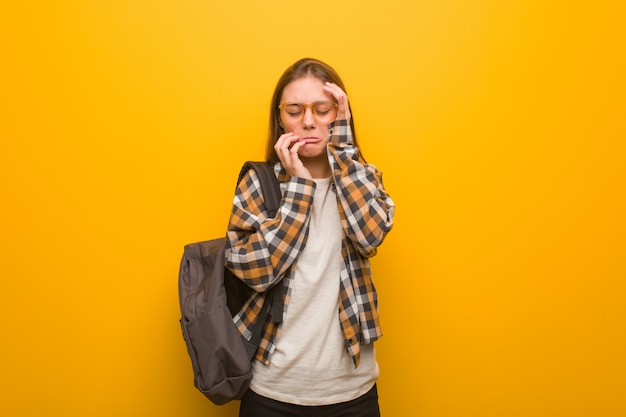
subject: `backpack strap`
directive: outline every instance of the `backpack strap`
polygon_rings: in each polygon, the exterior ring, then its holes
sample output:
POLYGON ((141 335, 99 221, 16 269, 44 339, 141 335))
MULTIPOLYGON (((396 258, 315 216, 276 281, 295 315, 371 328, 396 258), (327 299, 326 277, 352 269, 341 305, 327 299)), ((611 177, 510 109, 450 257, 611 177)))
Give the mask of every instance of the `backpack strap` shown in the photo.
MULTIPOLYGON (((282 195, 280 187, 280 183, 276 177, 272 163, 267 162, 247 161, 243 166, 239 175, 238 184, 249 169, 253 169, 259 178, 264 202, 269 215, 272 219, 275 217, 280 206, 282 195)), ((268 291, 267 298, 271 299, 271 307, 269 307, 267 300, 264 304, 261 315, 262 318, 267 314, 271 315, 273 321, 277 323, 282 322, 285 287, 281 281, 268 291)), ((253 339, 260 339, 262 326, 254 326, 253 333, 253 339)))
POLYGON ((272 164, 265 162, 248 161, 243 166, 240 172, 237 184, 241 181, 246 172, 250 169, 253 169, 256 173, 260 180, 263 198, 270 217, 275 217, 279 207, 282 196, 280 188, 280 183, 277 179, 272 164))

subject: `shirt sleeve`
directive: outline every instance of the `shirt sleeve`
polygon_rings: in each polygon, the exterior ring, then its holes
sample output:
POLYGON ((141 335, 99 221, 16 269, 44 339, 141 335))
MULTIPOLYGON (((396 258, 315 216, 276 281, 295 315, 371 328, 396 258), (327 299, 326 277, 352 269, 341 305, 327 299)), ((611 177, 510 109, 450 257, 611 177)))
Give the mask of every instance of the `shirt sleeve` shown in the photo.
POLYGON ((313 181, 298 177, 290 177, 281 185, 282 197, 280 206, 275 218, 269 218, 262 198, 260 182, 254 170, 249 170, 238 185, 235 194, 227 234, 228 245, 226 253, 226 266, 245 283, 256 291, 261 292, 268 290, 283 277, 297 258, 306 241, 310 210, 315 185, 313 181))
POLYGON ((395 210, 394 203, 383 186, 382 173, 373 165, 365 163, 361 157, 353 141, 352 131, 348 121, 344 120, 334 122, 333 131, 328 147, 332 173, 340 204, 340 208, 345 213, 342 217, 346 234, 356 248, 363 256, 368 257, 375 255, 376 249, 383 241, 386 235, 392 229, 395 210))

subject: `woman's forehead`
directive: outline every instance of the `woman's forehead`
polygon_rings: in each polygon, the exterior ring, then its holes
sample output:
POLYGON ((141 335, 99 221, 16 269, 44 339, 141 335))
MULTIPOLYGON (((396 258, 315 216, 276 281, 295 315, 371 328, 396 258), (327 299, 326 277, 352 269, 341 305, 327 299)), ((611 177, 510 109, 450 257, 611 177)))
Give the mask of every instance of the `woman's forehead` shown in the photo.
POLYGON ((328 100, 333 96, 324 89, 324 82, 316 77, 308 76, 310 77, 299 78, 292 81, 288 84, 285 87, 282 94, 282 102, 294 102, 309 103, 322 100, 328 100))

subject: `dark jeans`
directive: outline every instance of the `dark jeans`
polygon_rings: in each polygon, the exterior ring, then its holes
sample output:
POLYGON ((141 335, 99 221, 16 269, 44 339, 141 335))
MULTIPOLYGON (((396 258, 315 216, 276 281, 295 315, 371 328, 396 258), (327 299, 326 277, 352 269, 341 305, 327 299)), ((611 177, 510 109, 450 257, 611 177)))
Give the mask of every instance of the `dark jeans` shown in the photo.
POLYGON ((242 399, 240 405, 239 417, 380 417, 377 389, 375 384, 372 389, 360 397, 350 401, 336 404, 319 406, 305 406, 286 403, 270 399, 259 395, 249 389, 242 399))

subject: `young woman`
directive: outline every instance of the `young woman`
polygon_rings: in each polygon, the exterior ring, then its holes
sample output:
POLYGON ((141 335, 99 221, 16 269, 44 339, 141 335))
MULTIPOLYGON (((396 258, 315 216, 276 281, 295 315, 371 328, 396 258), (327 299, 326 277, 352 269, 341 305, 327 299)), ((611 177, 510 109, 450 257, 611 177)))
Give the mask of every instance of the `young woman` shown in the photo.
POLYGON ((236 190, 228 232, 227 266, 244 282, 256 291, 234 319, 241 333, 246 337, 265 300, 266 291, 274 286, 284 286, 283 317, 266 319, 260 345, 253 364, 253 381, 240 406, 240 417, 307 416, 379 416, 378 398, 375 385, 379 372, 373 344, 381 335, 377 306, 377 297, 370 271, 369 260, 392 227, 395 205, 383 187, 381 172, 364 160, 357 145, 351 110, 342 80, 331 67, 315 59, 302 59, 287 69, 278 82, 271 103, 267 158, 281 183, 282 198, 280 208, 275 218, 269 218, 263 204, 259 181, 254 171, 248 171, 236 190))

